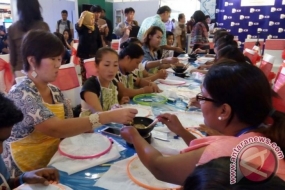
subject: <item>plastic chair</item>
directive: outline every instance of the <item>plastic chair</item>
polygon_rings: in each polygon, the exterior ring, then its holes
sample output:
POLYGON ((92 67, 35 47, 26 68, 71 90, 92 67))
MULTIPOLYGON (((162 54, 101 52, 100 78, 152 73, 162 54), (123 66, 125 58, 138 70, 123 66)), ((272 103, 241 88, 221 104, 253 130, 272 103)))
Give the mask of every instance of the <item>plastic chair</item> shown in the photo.
POLYGON ((276 76, 276 81, 274 85, 274 90, 284 101, 285 99, 285 67, 282 67, 282 68, 278 76, 277 78, 276 76))
POLYGON ((111 48, 115 50, 119 53, 119 48, 120 50, 119 43, 120 45, 120 40, 112 40, 111 44, 111 48))
MULTIPOLYGON (((257 41, 257 39, 245 39, 244 46, 244 50, 247 49, 252 49, 255 45, 257 41)), ((263 47, 264 41, 264 39, 259 39, 260 47, 263 47)))
POLYGON ((283 59, 282 58, 282 53, 285 48, 285 39, 267 39, 265 43, 265 46, 264 53, 269 54, 273 56, 275 56, 275 60, 272 66, 279 67, 281 63, 282 64, 283 59))
POLYGON ((275 58, 274 56, 267 54, 265 54, 262 61, 261 62, 260 67, 259 67, 263 72, 265 74, 269 81, 273 80, 275 77, 275 73, 271 72, 275 58))
POLYGON ((7 56, 1 55, 0 58, 0 91, 3 92, 8 93, 12 86, 14 82, 14 76, 11 67, 9 63, 9 55, 7 56))
POLYGON ((285 68, 285 60, 283 60, 283 62, 279 68, 275 79, 274 84, 276 83, 277 79, 278 79, 281 72, 282 68, 285 68))
POLYGON ((256 65, 257 63, 260 59, 260 57, 257 52, 251 49, 245 49, 243 54, 248 57, 251 61, 253 65, 256 65))
POLYGON ((97 68, 95 66, 95 58, 92 58, 84 60, 84 66, 86 70, 86 78, 90 78, 92 76, 97 76, 97 68))
POLYGON ((52 84, 56 86, 61 90, 65 97, 66 98, 70 100, 72 107, 74 107, 80 104, 81 102, 79 94, 80 94, 81 88, 74 64, 70 63, 71 64, 66 64, 61 66, 58 72, 58 75, 56 79, 52 84))

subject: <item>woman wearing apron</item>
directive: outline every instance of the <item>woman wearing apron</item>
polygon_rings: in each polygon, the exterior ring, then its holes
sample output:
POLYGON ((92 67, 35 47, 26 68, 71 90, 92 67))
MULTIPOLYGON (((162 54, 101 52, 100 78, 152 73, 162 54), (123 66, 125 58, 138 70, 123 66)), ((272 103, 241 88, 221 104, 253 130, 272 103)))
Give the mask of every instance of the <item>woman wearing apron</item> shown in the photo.
POLYGON ((120 109, 107 112, 91 114, 89 117, 69 119, 73 117, 71 108, 61 92, 56 86, 49 84, 55 80, 61 63, 62 55, 64 48, 60 40, 51 33, 42 31, 30 31, 23 40, 22 50, 24 69, 28 76, 20 83, 13 86, 8 95, 9 98, 13 100, 16 106, 21 109, 24 116, 23 121, 14 125, 12 129, 11 136, 5 141, 4 150, 2 156, 8 169, 9 169, 11 174, 19 175, 23 172, 33 170, 47 166, 50 160, 56 151, 61 138, 71 137, 95 129, 103 124, 111 122, 124 123, 130 123, 138 110, 130 109, 120 109), (118 114, 119 111, 124 112, 123 114, 118 114))
MULTIPOLYGON (((110 109, 114 106, 120 103, 120 104, 129 103, 129 97, 124 97, 118 102, 118 93, 117 88, 112 81, 115 77, 118 71, 118 55, 116 51, 110 48, 105 47, 98 50, 95 57, 96 66, 98 71, 98 76, 93 76, 88 79, 85 83, 80 94, 81 98, 86 102, 88 106, 87 109, 89 113, 94 112, 111 110, 110 109)), ((89 114, 83 113, 84 116, 89 114)))

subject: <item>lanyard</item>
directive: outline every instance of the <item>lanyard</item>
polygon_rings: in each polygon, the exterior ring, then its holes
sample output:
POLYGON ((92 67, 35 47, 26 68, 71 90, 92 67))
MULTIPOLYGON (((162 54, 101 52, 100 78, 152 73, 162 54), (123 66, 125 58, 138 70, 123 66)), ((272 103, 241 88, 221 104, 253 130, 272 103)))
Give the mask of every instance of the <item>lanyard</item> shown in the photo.
POLYGON ((236 134, 235 137, 239 137, 240 135, 244 134, 253 129, 255 129, 259 127, 252 126, 250 127, 248 127, 243 129, 236 134))

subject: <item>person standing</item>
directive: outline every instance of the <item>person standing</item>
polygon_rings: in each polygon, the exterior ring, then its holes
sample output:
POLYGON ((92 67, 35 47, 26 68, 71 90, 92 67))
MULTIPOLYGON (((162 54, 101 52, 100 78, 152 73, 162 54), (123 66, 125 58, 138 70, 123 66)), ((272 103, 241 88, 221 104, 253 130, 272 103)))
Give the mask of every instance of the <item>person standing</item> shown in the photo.
POLYGON ((175 45, 176 47, 180 47, 181 49, 185 50, 186 46, 186 31, 187 33, 186 29, 185 20, 185 15, 183 14, 179 14, 178 19, 178 24, 176 25, 174 34, 175 36, 175 45))
POLYGON ((106 43, 109 47, 111 46, 112 36, 113 30, 113 26, 112 21, 107 18, 106 15, 106 10, 104 9, 102 9, 101 15, 101 19, 104 19, 106 22, 109 30, 108 34, 105 38, 106 43))
POLYGON ((73 24, 70 20, 67 20, 68 16, 68 12, 66 10, 62 10, 61 14, 62 18, 62 19, 57 21, 56 30, 56 32, 58 32, 62 34, 63 34, 64 30, 68 29, 70 32, 73 38, 74 31, 73 24))
POLYGON ((106 20, 105 20, 101 18, 99 17, 101 17, 102 9, 99 5, 94 5, 90 8, 90 12, 92 12, 94 14, 95 24, 99 29, 101 37, 101 40, 104 48, 107 44, 106 39, 105 39, 108 35, 109 34, 109 30, 106 20))
POLYGON ((87 80, 86 75, 86 71, 84 65, 84 59, 94 58, 97 51, 97 50, 103 46, 102 44, 102 40, 100 34, 99 28, 95 25, 94 20, 94 14, 88 11, 84 11, 81 15, 79 20, 78 22, 75 26, 75 28, 78 33, 79 38, 79 42, 77 51, 77 55, 80 59, 81 73, 82 81, 82 85, 87 80))
POLYGON ((10 58, 10 62, 11 64, 16 77, 23 76, 25 75, 20 71, 23 69, 22 58, 20 51, 20 50, 22 43, 22 39, 23 37, 28 31, 41 29, 42 30, 48 31, 50 30, 48 24, 43 21, 43 18, 40 11, 41 7, 38 1, 39 0, 28 0, 30 1, 17 0, 17 8, 18 12, 19 20, 11 25, 8 30, 9 36, 8 40, 10 53, 9 52, 10 58))
POLYGON ((175 24, 170 20, 167 20, 169 21, 165 22, 166 31, 172 32, 173 33, 175 28, 175 24))
POLYGON ((171 11, 170 7, 166 6, 163 6, 159 8, 156 15, 148 18, 144 19, 141 26, 137 37, 142 41, 143 41, 144 37, 145 34, 148 29, 153 26, 156 26, 162 29, 163 33, 162 39, 160 44, 160 48, 163 49, 169 50, 173 50, 179 53, 185 52, 184 51, 184 50, 178 47, 174 47, 167 45, 166 32, 166 28, 164 22, 166 22, 168 21, 170 17, 171 11))
POLYGON ((187 24, 187 33, 190 34, 195 24, 195 21, 193 16, 191 16, 191 19, 187 22, 186 26, 187 24))

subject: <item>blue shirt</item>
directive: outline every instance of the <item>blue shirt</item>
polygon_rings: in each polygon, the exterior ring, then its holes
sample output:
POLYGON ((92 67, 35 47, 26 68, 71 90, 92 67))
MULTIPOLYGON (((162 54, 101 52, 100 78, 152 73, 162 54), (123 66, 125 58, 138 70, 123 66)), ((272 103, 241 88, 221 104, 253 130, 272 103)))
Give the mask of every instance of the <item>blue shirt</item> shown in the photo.
MULTIPOLYGON (((145 44, 142 48, 144 52, 144 56, 142 62, 142 63, 145 69, 149 61, 156 61, 158 60, 157 53, 155 50, 153 57, 152 54, 150 52, 149 48, 148 48, 145 44)), ((151 73, 156 73, 158 69, 159 68, 153 68, 148 71, 151 73)))
POLYGON ((165 25, 162 21, 160 15, 154 15, 156 16, 149 17, 145 19, 144 20, 141 25, 137 36, 139 40, 143 41, 143 38, 145 33, 149 28, 153 26, 157 26, 161 28, 163 32, 163 35, 162 40, 160 46, 168 45, 167 44, 166 33, 166 29, 165 25))
MULTIPOLYGON (((6 180, 7 182, 9 178, 9 174, 7 169, 2 158, 2 156, 0 156, 0 172, 2 176, 3 174, 3 176, 6 180)), ((0 187, 1 185, 2 183, 3 185, 3 181, 1 177, 0 180, 0 187)))

